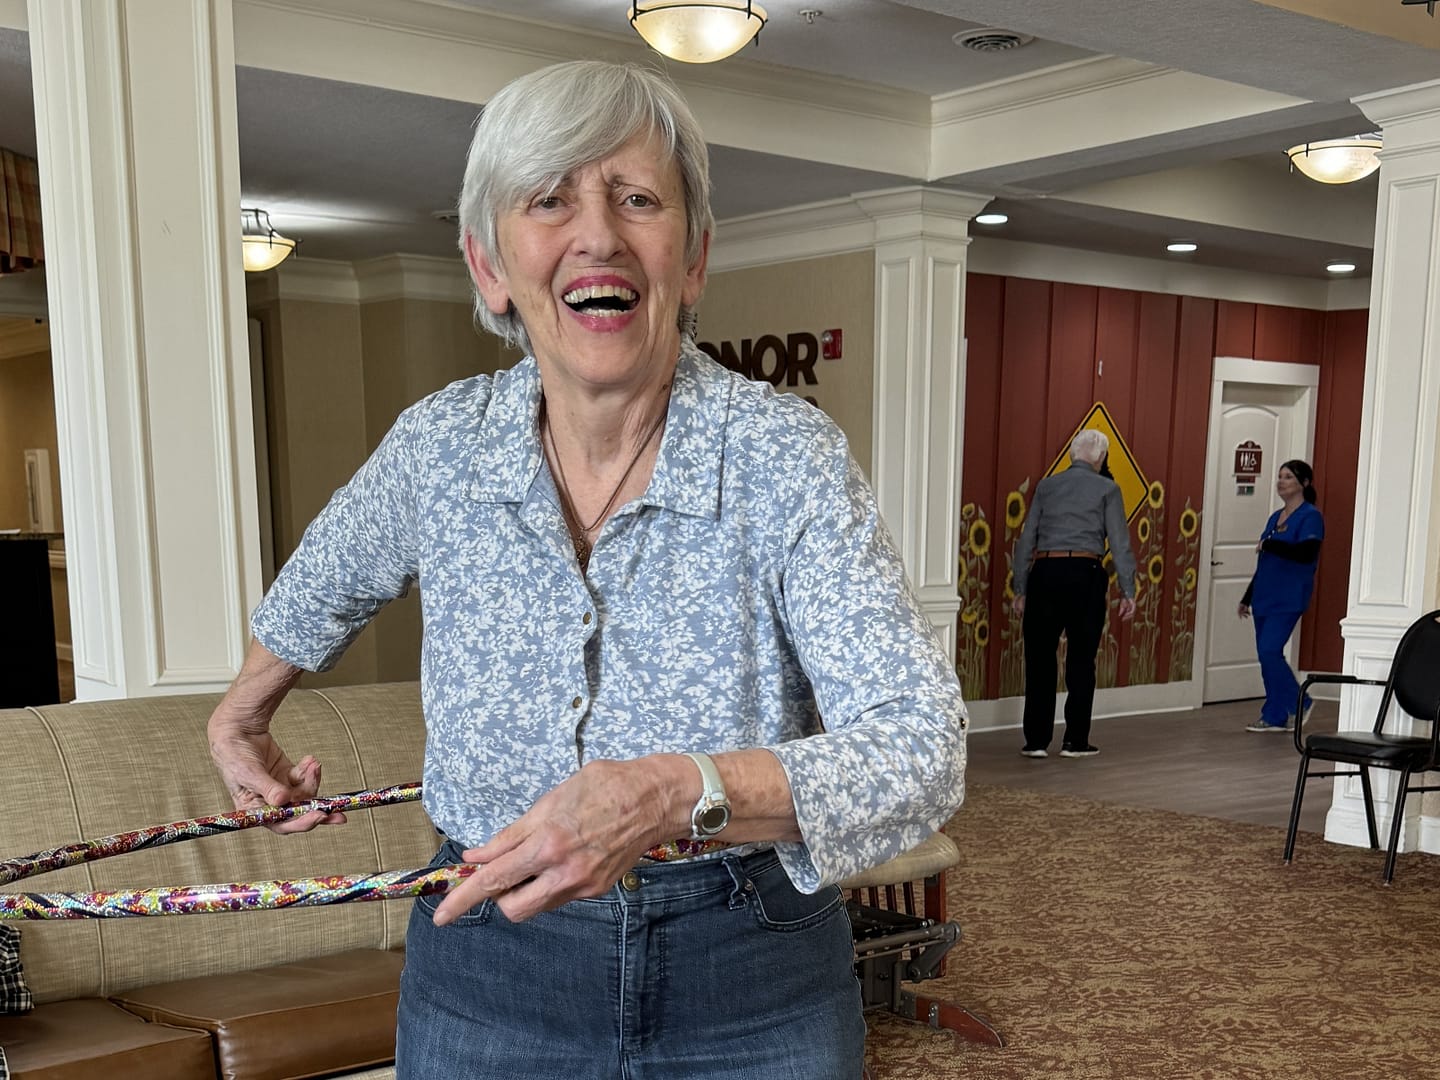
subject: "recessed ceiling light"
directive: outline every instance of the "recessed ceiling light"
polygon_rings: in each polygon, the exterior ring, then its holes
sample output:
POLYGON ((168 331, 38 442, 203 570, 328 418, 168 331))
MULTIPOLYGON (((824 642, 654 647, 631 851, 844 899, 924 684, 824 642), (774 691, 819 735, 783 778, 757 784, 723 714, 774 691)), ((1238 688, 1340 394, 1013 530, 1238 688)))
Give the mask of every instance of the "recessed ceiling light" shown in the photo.
POLYGON ((1196 251, 1198 247, 1196 243, 1188 241, 1178 241, 1167 244, 1166 250, 1173 253, 1187 253, 1196 251))
POLYGON ((1349 273, 1356 270, 1356 264, 1350 262, 1340 261, 1331 261, 1326 266, 1327 271, 1338 274, 1349 273))
POLYGON ((1006 223, 1009 220, 1007 214, 996 212, 979 213, 974 220, 976 223, 984 225, 998 225, 1006 223))

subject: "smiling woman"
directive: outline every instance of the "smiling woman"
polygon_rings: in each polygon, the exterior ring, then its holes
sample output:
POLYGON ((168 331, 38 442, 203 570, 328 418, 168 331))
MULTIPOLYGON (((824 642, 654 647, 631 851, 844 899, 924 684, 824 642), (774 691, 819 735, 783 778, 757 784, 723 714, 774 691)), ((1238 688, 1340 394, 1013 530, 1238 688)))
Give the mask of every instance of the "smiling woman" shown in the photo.
MULTIPOLYGON (((722 368, 694 344, 692 311, 702 294, 712 222, 705 140, 683 99, 659 74, 636 67, 578 61, 525 75, 486 103, 468 157, 460 209, 461 241, 483 325, 530 353, 511 370, 458 382, 407 410, 368 462, 326 507, 254 615, 252 655, 210 723, 215 758, 238 804, 308 798, 320 782, 317 761, 292 762, 268 734, 269 717, 301 670, 328 667, 383 604, 419 583, 424 613, 422 684, 427 726, 424 805, 444 838, 434 862, 478 867, 443 899, 417 901, 408 932, 396 1054, 399 1080, 440 1075, 605 1078, 627 1076, 858 1078, 865 1032, 848 920, 836 884, 923 842, 954 813, 963 795, 964 711, 953 667, 908 584, 873 495, 836 424, 802 400, 722 368), (523 992, 498 972, 523 972, 523 992)), ((309 814, 279 828, 295 832, 324 822, 309 814)))

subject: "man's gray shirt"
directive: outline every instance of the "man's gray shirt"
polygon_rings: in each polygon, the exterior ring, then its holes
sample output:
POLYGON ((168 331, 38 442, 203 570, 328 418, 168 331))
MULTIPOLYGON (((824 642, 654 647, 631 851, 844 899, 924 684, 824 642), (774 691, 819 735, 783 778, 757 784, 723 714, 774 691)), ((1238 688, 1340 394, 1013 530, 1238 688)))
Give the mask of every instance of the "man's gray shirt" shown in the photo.
POLYGON ((1131 548, 1122 494, 1113 479, 1099 475, 1089 463, 1073 461, 1068 469, 1040 480, 1015 552, 1013 570, 1013 590, 1018 595, 1025 595, 1033 555, 1038 551, 1079 551, 1103 554, 1108 539, 1121 591, 1126 598, 1134 599, 1136 563, 1131 548))

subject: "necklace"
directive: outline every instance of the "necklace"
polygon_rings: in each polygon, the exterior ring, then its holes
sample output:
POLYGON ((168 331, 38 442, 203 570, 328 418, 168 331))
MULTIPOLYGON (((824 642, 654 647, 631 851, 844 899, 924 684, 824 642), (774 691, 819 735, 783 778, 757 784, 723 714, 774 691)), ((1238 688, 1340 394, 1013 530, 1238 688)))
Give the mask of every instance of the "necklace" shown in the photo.
POLYGON ((548 441, 550 458, 554 464, 561 512, 571 537, 577 560, 583 572, 587 567, 593 547, 589 536, 606 518, 639 459, 665 422, 667 410, 662 409, 646 436, 638 445, 634 454, 601 510, 588 526, 581 523, 575 510, 564 473, 562 461, 555 443, 544 402, 542 399, 540 421, 542 433, 548 441))

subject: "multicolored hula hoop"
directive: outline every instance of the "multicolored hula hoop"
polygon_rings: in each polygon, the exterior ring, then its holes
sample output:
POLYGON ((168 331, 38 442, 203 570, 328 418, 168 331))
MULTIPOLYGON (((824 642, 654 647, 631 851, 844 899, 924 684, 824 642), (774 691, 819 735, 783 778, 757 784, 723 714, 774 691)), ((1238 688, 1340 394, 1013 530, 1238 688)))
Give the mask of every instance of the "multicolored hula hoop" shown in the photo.
MULTIPOLYGON (((445 867, 387 871, 365 875, 342 875, 297 879, 72 893, 0 893, 0 920, 57 920, 215 913, 316 906, 444 893, 478 868, 468 864, 445 867)), ((291 806, 272 806, 228 812, 80 842, 0 862, 0 886, 81 863, 160 846, 290 820, 316 810, 331 813, 375 808, 420 799, 422 783, 413 782, 385 788, 321 797, 291 806)))

